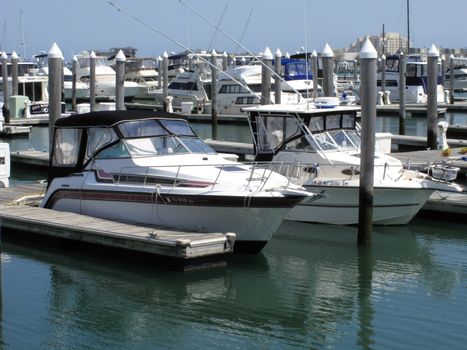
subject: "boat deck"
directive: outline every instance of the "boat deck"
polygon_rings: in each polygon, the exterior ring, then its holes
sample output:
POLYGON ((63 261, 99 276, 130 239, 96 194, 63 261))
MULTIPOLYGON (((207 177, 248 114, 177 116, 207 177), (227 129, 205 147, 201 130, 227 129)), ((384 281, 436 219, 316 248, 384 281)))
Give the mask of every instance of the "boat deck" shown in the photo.
POLYGON ((170 267, 187 270, 197 268, 221 265, 225 265, 225 255, 233 252, 235 233, 202 233, 136 225, 91 217, 73 213, 61 212, 30 205, 20 204, 38 196, 44 189, 45 185, 37 183, 29 185, 0 189, 0 217, 2 234, 23 236, 46 239, 58 239, 88 244, 155 257, 159 260, 170 263, 170 267))

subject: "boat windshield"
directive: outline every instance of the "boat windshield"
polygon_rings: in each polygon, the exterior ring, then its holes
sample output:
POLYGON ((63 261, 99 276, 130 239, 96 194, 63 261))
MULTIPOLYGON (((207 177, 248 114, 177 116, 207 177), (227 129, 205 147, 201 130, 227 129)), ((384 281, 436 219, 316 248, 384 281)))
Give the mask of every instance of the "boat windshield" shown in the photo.
POLYGON ((187 122, 183 120, 158 119, 148 119, 144 120, 140 120, 124 122, 119 124, 118 127, 120 131, 125 138, 159 136, 172 134, 184 136, 196 136, 187 122))
POLYGON ((124 143, 129 152, 132 157, 146 157, 163 155, 176 154, 198 153, 209 154, 215 153, 215 151, 201 140, 195 137, 186 137, 169 135, 167 136, 161 136, 144 138, 130 139, 124 140, 124 143))

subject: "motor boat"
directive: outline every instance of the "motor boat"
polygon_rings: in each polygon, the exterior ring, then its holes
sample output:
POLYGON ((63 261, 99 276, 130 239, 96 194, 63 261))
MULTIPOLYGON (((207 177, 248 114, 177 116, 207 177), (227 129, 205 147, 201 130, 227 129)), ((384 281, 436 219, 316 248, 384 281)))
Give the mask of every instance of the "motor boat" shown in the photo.
POLYGON ((54 127, 52 152, 47 191, 40 206, 56 210, 73 212, 107 219, 204 232, 234 232, 236 236, 235 252, 258 253, 271 237, 293 206, 307 197, 319 198, 278 173, 258 164, 244 164, 230 160, 219 154, 197 137, 183 116, 166 112, 134 111, 101 111, 74 115, 56 120, 54 127))
MULTIPOLYGON (((453 76, 454 81, 453 82, 453 87, 455 91, 462 91, 462 92, 467 90, 467 66, 464 64, 456 66, 455 65, 453 76)), ((448 88, 451 86, 451 74, 452 76, 450 69, 448 68, 445 75, 445 87, 448 88)))
POLYGON ((145 57, 128 57, 125 63, 125 81, 138 83, 139 87, 138 91, 134 98, 135 99, 139 100, 154 99, 151 95, 153 92, 159 88, 158 83, 158 73, 156 70, 156 66, 153 58, 145 57))
MULTIPOLYGON (((357 113, 361 108, 350 106, 338 106, 331 108, 318 108, 311 103, 296 105, 269 105, 246 108, 254 140, 255 160, 300 164, 293 172, 285 175, 294 178, 296 182, 315 193, 322 193, 323 198, 315 202, 305 200, 293 208, 287 216, 286 220, 335 224, 358 224, 360 157, 360 128, 357 122, 357 113)), ((386 154, 375 152, 374 165, 374 193, 373 220, 374 224, 389 225, 402 225, 410 221, 422 207, 435 190, 458 192, 463 191, 462 187, 457 184, 434 178, 422 172, 408 169, 398 160, 386 154)))

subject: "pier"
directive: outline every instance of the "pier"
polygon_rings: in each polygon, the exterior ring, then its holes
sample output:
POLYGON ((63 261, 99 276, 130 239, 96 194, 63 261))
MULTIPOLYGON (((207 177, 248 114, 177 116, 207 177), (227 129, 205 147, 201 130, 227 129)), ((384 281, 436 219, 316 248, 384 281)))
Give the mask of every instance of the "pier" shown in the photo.
POLYGON ((2 189, 0 193, 0 226, 2 234, 14 239, 15 237, 52 240, 66 241, 95 246, 99 246, 104 249, 134 254, 158 263, 162 267, 168 267, 177 269, 186 270, 225 265, 226 255, 232 253, 235 240, 235 233, 225 233, 217 232, 209 233, 175 230, 164 228, 143 226, 101 219, 73 213, 55 211, 21 203, 28 201, 32 201, 44 191, 45 184, 32 184, 24 186, 2 189))

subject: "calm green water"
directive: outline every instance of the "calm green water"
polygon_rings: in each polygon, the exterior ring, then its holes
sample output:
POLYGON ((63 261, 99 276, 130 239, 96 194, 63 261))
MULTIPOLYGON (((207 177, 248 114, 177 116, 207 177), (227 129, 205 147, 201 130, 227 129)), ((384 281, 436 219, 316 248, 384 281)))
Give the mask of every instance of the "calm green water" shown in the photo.
MULTIPOLYGON (((416 219, 404 227, 376 227, 372 247, 359 250, 356 244, 356 228, 293 223, 284 223, 260 255, 252 256, 230 256, 226 267, 185 273, 162 270, 155 267, 54 246, 31 246, 2 242, 1 247, 1 281, 0 348, 5 349, 271 349, 467 349, 467 223, 416 219)), ((32 148, 47 150, 47 128, 34 128, 30 139, 11 140, 11 150, 32 148)), ((221 126, 217 138, 249 142, 248 128, 244 126, 221 126)), ((13 183, 46 177, 43 173, 13 169, 13 183)), ((192 124, 201 137, 211 137, 210 127, 202 124, 192 124)), ((398 118, 378 118, 378 123, 394 127, 398 118)), ((424 120, 416 118, 408 123, 415 131, 424 120)))
POLYGON ((376 228, 372 248, 358 250, 356 243, 356 228, 285 223, 259 256, 232 256, 226 268, 185 273, 164 271, 141 265, 75 252, 46 249, 28 248, 23 245, 2 244, 2 280, 3 308, 1 312, 0 339, 4 349, 192 349, 325 349, 465 349, 467 342, 467 225, 417 220, 405 227, 376 228))

